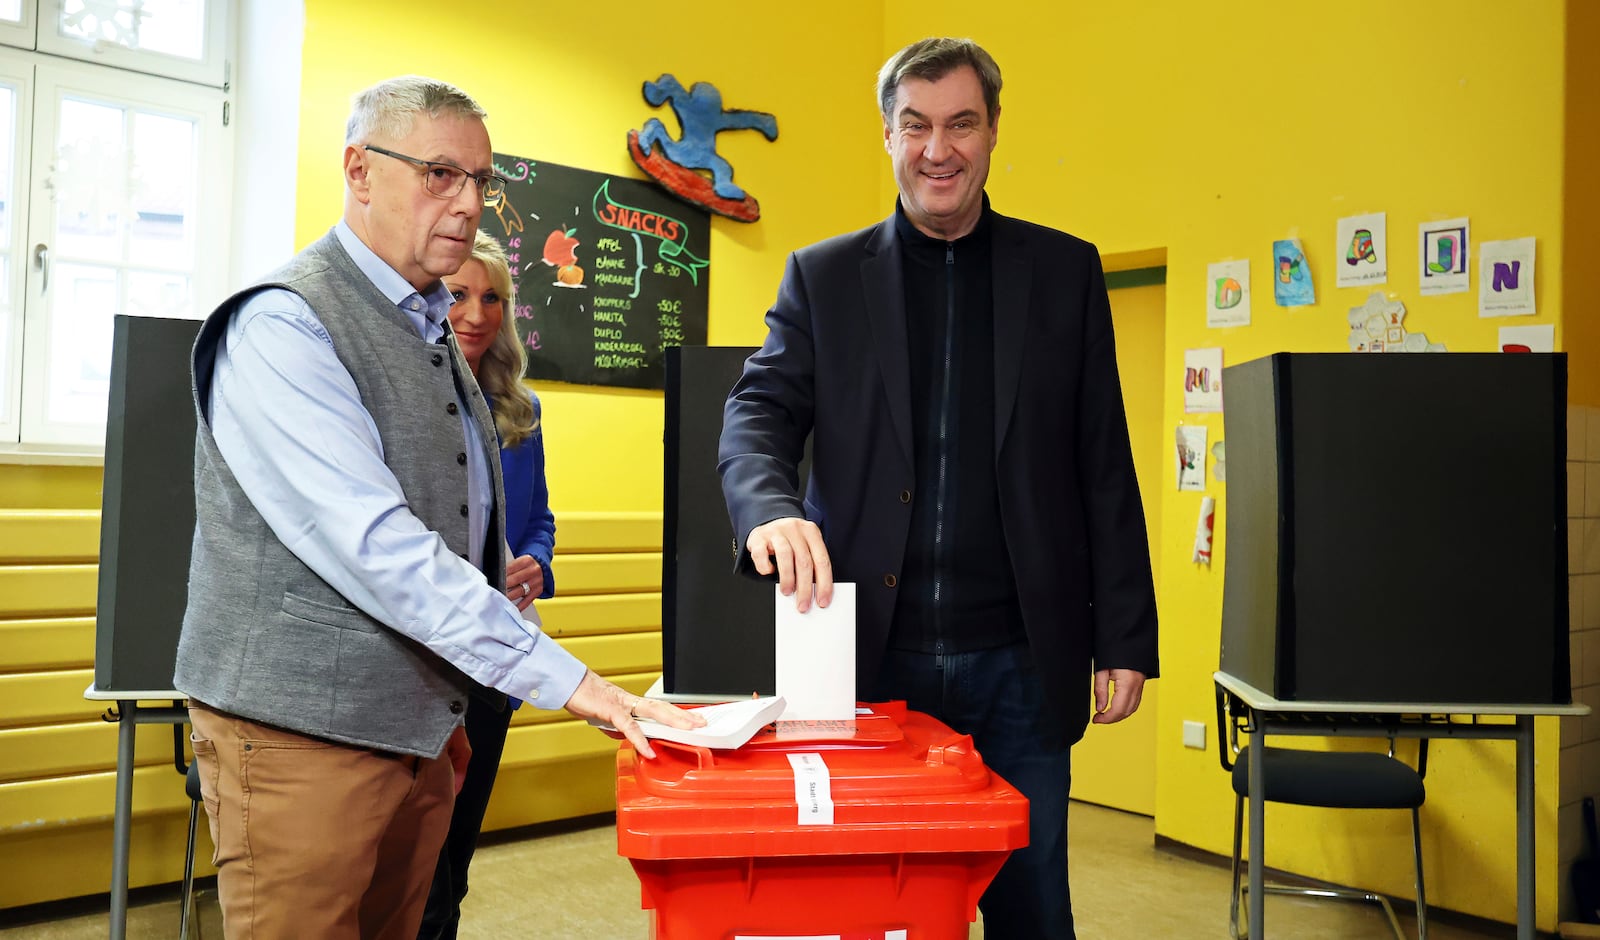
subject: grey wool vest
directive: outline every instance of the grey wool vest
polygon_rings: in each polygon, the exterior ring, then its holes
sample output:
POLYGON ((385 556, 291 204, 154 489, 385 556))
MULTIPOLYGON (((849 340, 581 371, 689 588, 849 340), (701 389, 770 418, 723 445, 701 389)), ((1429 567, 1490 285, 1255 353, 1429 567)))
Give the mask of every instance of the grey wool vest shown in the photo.
POLYGON ((188 601, 177 652, 174 688, 218 710, 322 739, 434 758, 462 719, 472 681, 445 660, 352 605, 280 542, 253 506, 218 450, 205 415, 217 347, 233 314, 248 297, 266 288, 281 287, 303 296, 321 321, 380 433, 386 463, 402 486, 410 511, 463 558, 468 557, 467 480, 458 397, 472 409, 492 478, 494 501, 483 563, 495 588, 504 589, 503 487, 492 415, 452 336, 447 345, 426 343, 400 311, 365 277, 331 232, 269 277, 225 301, 204 321, 192 358, 193 394, 199 419, 195 452, 196 527, 191 558, 188 601))

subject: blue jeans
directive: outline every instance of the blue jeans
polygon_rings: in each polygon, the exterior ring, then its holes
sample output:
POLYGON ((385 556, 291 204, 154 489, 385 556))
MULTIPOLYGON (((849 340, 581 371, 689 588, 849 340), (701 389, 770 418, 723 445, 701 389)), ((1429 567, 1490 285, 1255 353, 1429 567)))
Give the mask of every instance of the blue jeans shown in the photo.
POLYGON ((955 730, 971 736, 986 765, 1027 797, 1030 803, 1030 845, 1013 853, 979 901, 986 937, 1009 940, 1075 940, 1067 873, 1067 826, 1071 768, 1069 747, 1045 748, 1035 728, 1044 700, 1026 643, 998 648, 943 656, 942 669, 932 654, 890 649, 887 653, 876 685, 864 700, 904 699, 910 709, 930 714, 955 730))

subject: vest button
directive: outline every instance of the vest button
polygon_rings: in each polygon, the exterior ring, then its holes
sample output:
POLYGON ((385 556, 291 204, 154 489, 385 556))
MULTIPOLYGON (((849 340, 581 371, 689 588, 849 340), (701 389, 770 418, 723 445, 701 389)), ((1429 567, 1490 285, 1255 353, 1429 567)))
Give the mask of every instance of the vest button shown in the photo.
POLYGON ((467 517, 469 514, 469 508, 467 504, 462 504, 460 507, 460 515, 463 517, 467 517))
POLYGON ((909 504, 911 501, 912 495, 910 490, 902 490, 899 496, 900 500, 903 504, 909 504))
POLYGON ((467 462, 467 454, 463 452, 464 453, 458 453, 456 460, 457 460, 458 465, 465 465, 467 462))
POLYGON ((454 415, 458 414, 459 410, 456 402, 449 402, 446 407, 447 414, 454 415))
POLYGON ((443 356, 435 352, 431 357, 431 363, 437 367, 442 365, 443 361, 443 356))
POLYGON ((464 711, 464 706, 462 702, 458 700, 452 700, 449 705, 449 709, 452 714, 460 714, 464 711))
POLYGON ((891 573, 885 575, 883 581, 884 585, 889 588, 895 588, 898 582, 895 575, 891 573))

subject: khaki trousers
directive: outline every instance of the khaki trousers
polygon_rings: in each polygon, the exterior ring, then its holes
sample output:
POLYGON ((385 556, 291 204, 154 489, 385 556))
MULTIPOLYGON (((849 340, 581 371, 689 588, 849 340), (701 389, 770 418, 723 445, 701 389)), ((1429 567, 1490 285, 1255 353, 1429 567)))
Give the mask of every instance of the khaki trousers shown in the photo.
POLYGON ((280 938, 325 938, 343 940, 415 940, 440 849, 448 829, 454 798, 453 774, 448 757, 420 758, 335 743, 256 723, 191 701, 192 741, 218 869, 218 892, 227 940, 276 940, 280 938))

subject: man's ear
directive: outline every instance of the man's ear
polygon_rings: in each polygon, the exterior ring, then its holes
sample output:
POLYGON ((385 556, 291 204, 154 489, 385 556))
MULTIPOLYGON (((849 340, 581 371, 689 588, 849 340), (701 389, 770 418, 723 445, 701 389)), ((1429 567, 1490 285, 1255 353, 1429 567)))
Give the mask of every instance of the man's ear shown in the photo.
POLYGON ((992 152, 998 140, 998 127, 1001 111, 997 106, 994 117, 991 122, 991 134, 990 151, 992 152))
POLYGON ((367 160, 367 153, 363 148, 353 145, 347 145, 344 152, 344 176, 348 190, 362 203, 370 202, 370 183, 369 176, 370 166, 367 160))

